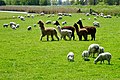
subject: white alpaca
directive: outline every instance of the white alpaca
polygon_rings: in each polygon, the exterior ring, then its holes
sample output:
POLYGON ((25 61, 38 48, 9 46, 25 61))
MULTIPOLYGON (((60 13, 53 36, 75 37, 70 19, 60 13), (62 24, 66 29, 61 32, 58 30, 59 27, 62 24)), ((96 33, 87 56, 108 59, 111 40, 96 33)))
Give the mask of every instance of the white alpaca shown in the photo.
POLYGON ((74 61, 74 53, 73 52, 69 52, 67 56, 68 61, 74 61))
POLYGON ((99 55, 94 61, 95 65, 98 61, 102 61, 99 63, 102 63, 103 62, 104 64, 104 60, 107 60, 109 65, 110 63, 110 62, 112 55, 108 52, 106 52, 104 53, 99 54, 99 55))
POLYGON ((88 47, 88 51, 91 56, 92 54, 92 57, 95 57, 95 53, 97 53, 98 55, 99 51, 99 45, 97 44, 92 44, 88 47))
POLYGON ((72 31, 67 29, 61 29, 60 25, 58 25, 57 28, 58 30, 61 35, 61 39, 64 38, 62 39, 67 40, 66 37, 67 36, 68 36, 70 41, 71 39, 72 31))

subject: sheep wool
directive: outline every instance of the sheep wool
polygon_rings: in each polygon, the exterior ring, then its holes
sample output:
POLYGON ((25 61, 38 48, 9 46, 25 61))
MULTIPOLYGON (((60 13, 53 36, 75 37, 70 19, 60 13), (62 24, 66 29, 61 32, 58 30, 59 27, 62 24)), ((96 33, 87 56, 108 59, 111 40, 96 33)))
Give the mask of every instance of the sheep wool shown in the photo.
POLYGON ((67 56, 68 61, 74 61, 74 53, 73 52, 69 52, 67 56))
POLYGON ((103 53, 99 54, 99 55, 94 61, 95 65, 99 60, 102 65, 102 61, 104 64, 104 60, 107 60, 109 65, 110 63, 110 62, 112 55, 108 52, 103 53))

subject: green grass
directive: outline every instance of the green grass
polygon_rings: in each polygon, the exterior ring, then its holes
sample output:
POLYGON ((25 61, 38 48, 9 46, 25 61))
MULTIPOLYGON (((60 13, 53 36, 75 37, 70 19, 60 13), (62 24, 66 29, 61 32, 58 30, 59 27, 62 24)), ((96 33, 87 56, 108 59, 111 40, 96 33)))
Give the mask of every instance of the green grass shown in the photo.
MULTIPOLYGON (((120 32, 120 18, 118 18, 114 17, 110 19, 98 18, 98 20, 100 23, 101 27, 97 29, 96 37, 96 41, 84 41, 79 41, 77 36, 75 32, 76 39, 75 41, 71 40, 72 41, 66 41, 62 40, 58 41, 46 41, 46 37, 43 38, 43 41, 39 41, 39 40, 41 33, 37 24, 37 27, 32 27, 32 31, 27 31, 27 26, 31 25, 31 26, 39 20, 43 20, 44 22, 47 20, 56 20, 58 16, 47 18, 47 16, 35 16, 35 18, 34 19, 30 18, 26 18, 26 21, 22 21, 18 19, 14 19, 10 18, 14 15, 16 16, 18 15, 22 15, 24 14, 0 13, 2 20, 0 20, 0 79, 3 80, 119 80, 120 78, 120 49, 119 44, 120 46, 120 36, 119 38, 120 32), (88 46, 93 43, 96 43, 104 47, 106 52, 110 52, 112 54, 111 65, 107 65, 107 61, 106 60, 104 64, 97 63, 96 65, 93 63, 94 59, 90 57, 90 61, 84 61, 81 56, 81 54, 83 50, 87 50, 88 46), (10 28, 3 28, 2 24, 11 22, 12 21, 13 21, 20 24, 20 28, 13 30, 9 27, 10 28), (74 52, 75 56, 75 62, 68 62, 66 58, 67 54, 71 51, 74 52), (11 19, 6 19, 6 17, 8 17, 11 19), (3 16, 6 15, 8 16, 3 16)), ((83 25, 87 25, 92 26, 93 18, 95 16, 90 16, 91 20, 87 20, 89 18, 82 14, 72 14, 72 17, 63 17, 63 19, 59 21, 61 22, 65 20, 68 22, 66 25, 72 25, 80 19, 78 18, 84 18, 85 20, 83 20, 83 25)), ((54 27, 55 29, 55 26, 51 24, 49 25, 45 24, 46 27, 54 27)), ((90 36, 88 36, 88 39, 90 40, 90 36)))

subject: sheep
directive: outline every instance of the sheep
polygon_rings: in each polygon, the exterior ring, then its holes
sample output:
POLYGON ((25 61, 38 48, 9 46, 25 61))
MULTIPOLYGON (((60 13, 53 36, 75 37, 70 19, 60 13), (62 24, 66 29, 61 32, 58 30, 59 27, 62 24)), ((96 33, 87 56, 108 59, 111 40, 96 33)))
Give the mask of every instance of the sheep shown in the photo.
POLYGON ((105 52, 100 54, 99 55, 94 61, 94 65, 95 63, 96 65, 99 60, 102 65, 102 61, 104 64, 104 60, 107 60, 109 65, 110 63, 110 61, 112 56, 109 52, 105 52))
POLYGON ((16 30, 16 25, 11 25, 11 28, 15 30, 16 30))
POLYGON ((86 13, 86 16, 90 16, 90 13, 86 13))
POLYGON ((34 24, 32 25, 35 27, 38 25, 34 24))
POLYGON ((23 21, 25 21, 25 18, 22 16, 20 16, 20 19, 23 21))
POLYGON ((61 20, 62 18, 62 16, 60 16, 59 15, 58 20, 61 20))
POLYGON ((53 22, 51 20, 47 20, 46 23, 47 24, 51 24, 53 22))
POLYGON ((104 53, 104 47, 100 46, 99 48, 98 55, 102 53, 104 53))
POLYGON ((74 53, 73 52, 69 52, 67 55, 67 60, 72 62, 73 60, 74 62, 74 53))
POLYGON ((40 15, 43 16, 46 14, 43 12, 41 12, 40 15))
POLYGON ((96 52, 97 53, 99 54, 99 47, 101 47, 97 44, 91 44, 88 48, 89 56, 90 54, 93 58, 96 52))
POLYGON ((100 27, 100 25, 98 21, 94 21, 93 24, 93 26, 100 27))
POLYGON ((10 24, 3 24, 3 27, 7 28, 9 25, 10 24))
POLYGON ((28 31, 32 29, 31 25, 30 27, 29 25, 27 28, 28 31))
POLYGON ((16 25, 16 23, 14 22, 10 22, 10 27, 12 27, 12 25, 16 25))
POLYGON ((90 53, 86 50, 82 52, 82 56, 85 61, 88 61, 89 59, 88 60, 89 54, 90 53))
POLYGON ((61 23, 63 24, 61 25, 64 25, 68 23, 65 21, 61 23))
POLYGON ((31 17, 34 18, 34 14, 32 14, 31 17))
POLYGON ((16 24, 16 28, 19 28, 21 26, 18 24, 16 24))

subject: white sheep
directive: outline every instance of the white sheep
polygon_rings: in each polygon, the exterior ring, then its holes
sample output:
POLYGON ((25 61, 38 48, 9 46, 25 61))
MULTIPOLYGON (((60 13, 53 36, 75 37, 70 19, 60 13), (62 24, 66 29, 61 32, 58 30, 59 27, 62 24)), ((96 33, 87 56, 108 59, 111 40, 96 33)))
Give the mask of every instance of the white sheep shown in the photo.
POLYGON ((88 50, 89 54, 93 57, 95 57, 95 53, 97 53, 98 55, 99 51, 99 45, 97 44, 91 44, 88 48, 88 50))
POLYGON ((61 20, 62 18, 62 16, 58 16, 58 20, 61 20))
POLYGON ((110 62, 112 55, 108 52, 103 53, 99 54, 99 55, 94 61, 95 65, 98 61, 102 61, 100 63, 102 64, 103 61, 104 64, 104 60, 107 60, 109 65, 110 63, 110 62))
POLYGON ((47 20, 46 23, 47 24, 51 24, 53 22, 51 20, 47 20))
POLYGON ((93 24, 93 26, 100 27, 100 25, 98 21, 94 21, 93 24))
POLYGON ((25 21, 25 18, 22 16, 20 16, 20 19, 23 21, 25 21))
POLYGON ((16 25, 11 25, 11 28, 15 30, 16 30, 16 25))
POLYGON ((32 28, 33 27, 29 26, 28 25, 27 30, 31 30, 32 28))
POLYGON ((84 60, 88 60, 89 54, 90 53, 86 50, 82 52, 82 56, 84 60))
POLYGON ((14 22, 10 22, 10 27, 12 27, 12 25, 16 25, 16 23, 14 22))
POLYGON ((86 13, 86 16, 90 16, 90 13, 86 13))
POLYGON ((73 52, 69 52, 67 56, 68 61, 74 61, 74 53, 73 52))
POLYGON ((9 25, 10 24, 3 24, 3 27, 7 28, 9 25))
POLYGON ((34 24, 32 25, 35 27, 38 25, 34 24))
POLYGON ((59 32, 61 35, 61 39, 64 38, 62 39, 67 40, 66 37, 66 36, 70 38, 68 39, 71 40, 72 31, 67 29, 61 29, 61 26, 59 25, 58 24, 57 28, 59 32))
POLYGON ((33 14, 31 16, 33 19, 35 15, 33 14))
POLYGON ((102 53, 104 53, 104 47, 100 46, 99 48, 98 55, 102 53))
POLYGON ((16 24, 16 28, 19 28, 21 26, 18 24, 16 24))
POLYGON ((68 23, 65 21, 61 23, 63 24, 61 25, 64 25, 68 23))

